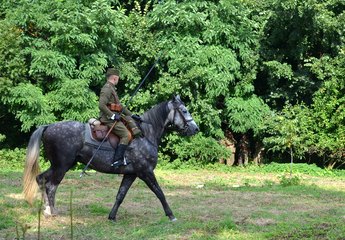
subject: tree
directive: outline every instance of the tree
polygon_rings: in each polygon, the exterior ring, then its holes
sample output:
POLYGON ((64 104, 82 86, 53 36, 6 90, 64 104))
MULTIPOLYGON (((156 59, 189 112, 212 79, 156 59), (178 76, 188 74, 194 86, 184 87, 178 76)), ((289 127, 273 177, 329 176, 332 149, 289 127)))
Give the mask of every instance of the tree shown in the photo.
POLYGON ((276 111, 281 120, 272 125, 270 121, 268 122, 272 129, 267 129, 268 133, 276 132, 280 137, 270 135, 265 141, 268 145, 267 147, 273 148, 281 152, 283 144, 282 140, 296 135, 294 150, 298 152, 298 156, 310 155, 316 153, 330 160, 331 165, 343 158, 343 117, 342 100, 343 85, 344 79, 343 75, 344 43, 344 13, 345 5, 343 1, 317 1, 313 0, 303 1, 283 0, 285 1, 273 1, 271 8, 264 4, 260 5, 268 17, 264 30, 264 34, 261 41, 260 66, 257 78, 255 82, 255 92, 276 111), (298 129, 288 127, 294 118, 298 129), (285 129, 280 129, 279 125, 285 126, 285 129))
MULTIPOLYGON (((153 95, 159 97, 168 95, 178 91, 190 101, 191 109, 204 134, 219 139, 224 137, 224 130, 229 129, 236 132, 245 133, 250 130, 256 131, 257 124, 250 123, 257 115, 250 118, 242 118, 239 123, 237 116, 232 116, 235 111, 243 116, 251 116, 255 112, 265 112, 266 105, 253 95, 254 88, 253 83, 256 73, 258 54, 259 28, 255 22, 248 17, 251 13, 243 4, 226 1, 190 1, 186 2, 166 1, 161 5, 157 6, 149 13, 150 27, 155 36, 158 45, 167 52, 164 58, 166 70, 152 87, 153 95), (240 107, 236 110, 232 107, 247 103, 247 106, 240 107), (260 108, 253 111, 252 104, 260 108), (244 122, 246 126, 239 126, 244 122), (225 128, 223 123, 228 123, 225 128)), ((259 116, 256 120, 261 121, 259 116)))
POLYGON ((274 1, 271 6, 265 8, 272 9, 268 12, 269 17, 265 26, 264 33, 261 43, 261 51, 260 58, 261 64, 255 86, 257 94, 265 99, 265 101, 275 108, 282 109, 286 102, 293 104, 303 102, 309 105, 312 103, 312 96, 322 84, 322 80, 315 77, 304 63, 313 57, 318 59, 325 55, 332 57, 337 56, 343 42, 343 27, 344 21, 342 12, 344 11, 345 6, 343 1, 337 0, 327 1, 305 0, 284 0, 282 1, 274 1))
POLYGON ((122 101, 126 103, 157 57, 162 57, 130 106, 135 112, 142 113, 154 104, 167 99, 173 94, 180 93, 203 132, 193 139, 182 139, 174 135, 168 135, 169 143, 163 143, 163 153, 184 160, 193 159, 214 162, 219 158, 227 159, 228 153, 218 143, 230 141, 231 148, 237 143, 237 156, 239 164, 248 162, 250 157, 257 158, 267 148, 276 150, 276 155, 291 148, 296 156, 317 155, 330 159, 331 165, 344 157, 343 103, 344 49, 344 15, 345 3, 340 0, 303 0, 228 1, 224 0, 158 1, 118 1, 98 0, 33 1, 22 0, 18 2, 0 1, 0 135, 3 142, 7 143, 38 125, 69 119, 84 121, 98 115, 97 96, 104 79, 105 68, 116 65, 121 67, 121 81, 118 86, 122 101), (15 125, 15 130, 6 127, 8 122, 15 125), (199 151, 210 146, 214 151, 199 151), (190 149, 194 144, 199 147, 190 149))
POLYGON ((108 2, 103 0, 91 2, 87 1, 29 1, 23 0, 8 9, 1 25, 2 31, 0 38, 1 64, 1 76, 2 86, 0 90, 1 100, 10 113, 22 123, 22 131, 28 131, 34 126, 60 120, 69 119, 84 121, 91 116, 97 115, 97 96, 90 88, 96 87, 103 83, 103 70, 108 66, 116 63, 118 42, 121 41, 121 26, 125 17, 122 11, 114 11, 108 2))
POLYGON ((270 151, 277 152, 281 152, 281 153, 286 151, 290 154, 291 164, 294 162, 294 155, 298 158, 304 158, 306 154, 309 150, 313 143, 311 140, 313 135, 312 122, 313 122, 311 112, 305 105, 301 104, 301 105, 286 105, 282 111, 271 116, 267 120, 267 132, 269 135, 264 138, 264 143, 268 146, 270 151))
POLYGON ((327 56, 323 57, 320 59, 313 59, 310 64, 311 70, 318 78, 323 80, 323 84, 319 90, 315 94, 313 98, 313 126, 315 134, 313 139, 315 143, 313 151, 321 156, 323 156, 328 167, 332 168, 339 163, 345 163, 345 76, 345 56, 343 51, 335 58, 331 58, 327 56))

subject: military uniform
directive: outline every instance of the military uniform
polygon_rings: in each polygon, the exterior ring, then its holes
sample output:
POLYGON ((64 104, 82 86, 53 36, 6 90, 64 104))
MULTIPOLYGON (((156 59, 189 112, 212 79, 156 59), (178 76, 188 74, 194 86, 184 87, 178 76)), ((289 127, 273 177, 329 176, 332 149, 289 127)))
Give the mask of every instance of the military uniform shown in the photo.
MULTIPOLYGON (((120 105, 120 102, 117 94, 115 85, 109 82, 107 82, 103 87, 101 90, 99 102, 100 116, 100 121, 105 124, 110 128, 111 128, 114 122, 111 118, 112 116, 115 112, 114 112, 110 110, 110 106, 111 104, 115 104, 120 105)), ((120 144, 123 144, 128 145, 129 142, 131 138, 131 134, 124 124, 120 121, 118 121, 114 127, 112 131, 115 134, 120 137, 120 144)), ((126 108, 124 108, 123 112, 126 116, 130 116, 133 114, 126 108)))
MULTIPOLYGON (((134 115, 126 108, 123 109, 123 107, 120 103, 116 90, 115 86, 119 80, 119 71, 113 68, 109 68, 106 74, 107 82, 101 90, 99 102, 100 116, 100 121, 105 124, 110 128, 112 127, 115 121, 116 121, 115 125, 112 130, 113 133, 120 137, 120 141, 115 153, 113 166, 116 168, 120 166, 129 164, 129 162, 125 160, 124 156, 129 142, 131 140, 132 136, 131 132, 127 128, 120 119, 121 119, 120 114, 121 113, 126 116, 125 119, 131 119, 127 123, 128 125, 133 124, 133 118, 135 117, 137 121, 141 121, 140 116, 134 115)), ((131 128, 135 135, 138 135, 142 132, 136 127, 131 127, 131 128), (135 128, 136 132, 133 131, 135 128)))

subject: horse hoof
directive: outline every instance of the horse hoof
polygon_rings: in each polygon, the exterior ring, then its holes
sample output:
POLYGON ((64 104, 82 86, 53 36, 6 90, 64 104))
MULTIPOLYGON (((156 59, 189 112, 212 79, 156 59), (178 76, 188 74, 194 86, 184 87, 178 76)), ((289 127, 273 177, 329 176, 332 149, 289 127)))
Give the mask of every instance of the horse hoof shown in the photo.
POLYGON ((52 216, 52 212, 50 207, 48 206, 44 209, 43 214, 45 217, 51 217, 52 216))
POLYGON ((177 221, 177 218, 173 217, 169 219, 171 220, 169 221, 173 222, 177 221))
POLYGON ((114 223, 116 222, 116 218, 108 217, 108 220, 114 223))

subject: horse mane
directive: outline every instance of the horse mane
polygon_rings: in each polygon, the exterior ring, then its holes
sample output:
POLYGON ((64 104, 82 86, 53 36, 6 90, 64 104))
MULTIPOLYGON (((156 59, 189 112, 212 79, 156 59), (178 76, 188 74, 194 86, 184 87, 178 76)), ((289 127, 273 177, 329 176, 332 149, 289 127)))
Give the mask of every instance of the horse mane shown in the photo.
POLYGON ((162 128, 164 127, 164 124, 170 111, 169 110, 168 105, 168 101, 165 101, 154 106, 149 110, 144 113, 142 117, 144 121, 146 121, 157 127, 162 128))

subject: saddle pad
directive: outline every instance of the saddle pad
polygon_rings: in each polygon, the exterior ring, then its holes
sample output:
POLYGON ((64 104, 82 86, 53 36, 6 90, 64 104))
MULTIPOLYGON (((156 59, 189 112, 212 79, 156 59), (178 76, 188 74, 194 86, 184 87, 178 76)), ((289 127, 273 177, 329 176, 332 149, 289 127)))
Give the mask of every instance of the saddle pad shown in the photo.
MULTIPOLYGON (((89 124, 87 123, 86 122, 85 127, 84 141, 86 145, 93 147, 97 149, 99 146, 101 142, 97 140, 96 140, 92 137, 91 128, 89 124)), ((114 149, 110 144, 108 140, 105 140, 102 145, 99 149, 101 150, 110 151, 114 151, 114 149)))

